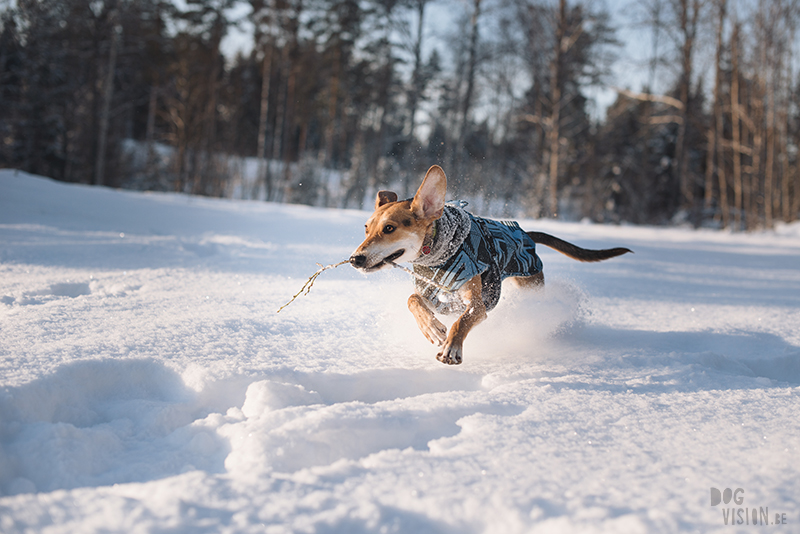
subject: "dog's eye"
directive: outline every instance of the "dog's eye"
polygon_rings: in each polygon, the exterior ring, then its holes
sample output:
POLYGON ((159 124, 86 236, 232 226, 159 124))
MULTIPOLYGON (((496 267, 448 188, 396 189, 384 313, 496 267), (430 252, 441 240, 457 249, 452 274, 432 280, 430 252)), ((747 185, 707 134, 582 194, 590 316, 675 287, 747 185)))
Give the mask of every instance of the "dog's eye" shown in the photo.
POLYGON ((383 231, 385 234, 389 234, 393 232, 395 230, 395 226, 391 225, 392 224, 388 224, 384 226, 383 231))

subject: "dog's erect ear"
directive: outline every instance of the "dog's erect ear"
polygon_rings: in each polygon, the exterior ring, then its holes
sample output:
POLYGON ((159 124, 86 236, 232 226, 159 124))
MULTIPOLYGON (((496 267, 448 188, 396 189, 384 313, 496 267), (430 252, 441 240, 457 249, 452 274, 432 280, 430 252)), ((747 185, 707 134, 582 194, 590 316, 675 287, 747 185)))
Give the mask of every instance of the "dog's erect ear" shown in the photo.
POLYGON ((415 195, 412 202, 411 208, 414 213, 422 218, 432 218, 437 219, 442 216, 445 201, 447 182, 444 171, 438 165, 434 165, 428 171, 421 185, 415 195))
POLYGON ((391 191, 382 190, 377 193, 375 208, 376 209, 385 204, 392 202, 396 202, 398 198, 397 194, 391 191))

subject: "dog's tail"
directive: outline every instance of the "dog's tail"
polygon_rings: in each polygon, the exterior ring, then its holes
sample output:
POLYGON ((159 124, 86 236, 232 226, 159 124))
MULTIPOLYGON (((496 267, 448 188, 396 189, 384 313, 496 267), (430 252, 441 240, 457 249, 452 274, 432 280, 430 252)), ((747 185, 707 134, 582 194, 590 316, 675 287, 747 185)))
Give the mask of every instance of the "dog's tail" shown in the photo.
POLYGON ((554 249, 573 259, 584 262, 596 262, 612 258, 627 253, 634 253, 630 249, 621 247, 616 248, 599 250, 585 249, 545 233, 537 232, 526 232, 535 243, 544 245, 554 249))

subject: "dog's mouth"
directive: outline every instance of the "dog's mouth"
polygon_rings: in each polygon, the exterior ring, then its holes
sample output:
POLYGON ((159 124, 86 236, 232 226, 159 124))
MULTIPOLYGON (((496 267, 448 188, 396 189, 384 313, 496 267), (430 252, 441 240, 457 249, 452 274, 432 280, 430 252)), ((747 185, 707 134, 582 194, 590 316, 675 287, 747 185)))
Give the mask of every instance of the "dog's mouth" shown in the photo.
POLYGON ((351 263, 353 266, 366 272, 373 272, 383 268, 389 263, 394 261, 399 258, 405 253, 405 249, 400 249, 385 258, 371 267, 366 267, 363 265, 366 258, 363 256, 355 256, 351 259, 351 263))
POLYGON ((405 253, 405 249, 401 249, 388 256, 381 262, 383 264, 391 262, 399 258, 405 253))

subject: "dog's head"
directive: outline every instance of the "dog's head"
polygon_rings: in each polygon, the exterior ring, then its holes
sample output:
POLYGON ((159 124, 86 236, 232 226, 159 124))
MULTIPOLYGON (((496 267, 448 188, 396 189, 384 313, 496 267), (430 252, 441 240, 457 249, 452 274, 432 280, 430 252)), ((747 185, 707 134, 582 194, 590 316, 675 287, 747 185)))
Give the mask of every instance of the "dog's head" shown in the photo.
POLYGON ((375 211, 366 224, 366 239, 352 254, 350 262, 354 267, 364 272, 373 272, 389 266, 389 262, 407 262, 419 257, 425 236, 430 232, 435 221, 442 216, 445 200, 447 180, 443 170, 435 164, 428 171, 421 185, 413 198, 409 200, 399 201, 397 195, 390 191, 379 191, 376 198, 375 211))

